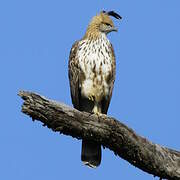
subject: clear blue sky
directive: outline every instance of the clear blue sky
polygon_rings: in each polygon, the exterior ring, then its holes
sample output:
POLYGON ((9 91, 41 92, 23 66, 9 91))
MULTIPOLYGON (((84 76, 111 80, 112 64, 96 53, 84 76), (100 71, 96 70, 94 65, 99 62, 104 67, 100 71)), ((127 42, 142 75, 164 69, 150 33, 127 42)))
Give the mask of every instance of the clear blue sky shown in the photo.
POLYGON ((123 17, 122 21, 113 20, 120 32, 110 34, 109 37, 114 46, 117 62, 117 75, 112 99, 108 114, 120 120, 141 135, 158 144, 180 150, 180 113, 179 109, 180 103, 180 0, 162 0, 140 0, 132 1, 128 0, 110 1, 106 0, 102 1, 93 0, 85 1, 33 0, 29 1, 17 0, 0 1, 0 70, 1 90, 0 97, 1 101, 0 152, 0 179, 30 180, 35 179, 52 180, 69 179, 119 179, 150 180, 154 177, 134 167, 107 149, 103 150, 102 164, 98 169, 92 170, 82 165, 80 158, 80 141, 53 132, 37 121, 32 122, 30 118, 20 112, 22 101, 17 95, 18 91, 22 89, 37 92, 49 98, 71 105, 67 71, 68 58, 70 49, 74 41, 80 39, 83 35, 91 17, 101 10, 115 10, 123 17))

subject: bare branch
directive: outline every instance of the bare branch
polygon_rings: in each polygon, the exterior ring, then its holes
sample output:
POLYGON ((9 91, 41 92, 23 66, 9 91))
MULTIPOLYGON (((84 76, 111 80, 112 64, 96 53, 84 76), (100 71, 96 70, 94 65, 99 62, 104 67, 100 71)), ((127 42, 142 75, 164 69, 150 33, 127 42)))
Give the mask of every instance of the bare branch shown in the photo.
POLYGON ((122 123, 111 117, 105 116, 98 117, 95 115, 84 112, 81 112, 77 110, 60 103, 55 102, 37 94, 30 92, 20 91, 18 96, 21 96, 24 101, 22 108, 22 112, 30 116, 33 120, 37 120, 41 121, 45 125, 55 131, 80 139, 90 139, 96 141, 106 147, 113 151, 117 155, 126 160, 133 165, 148 173, 152 174, 161 178, 170 179, 180 179, 180 152, 155 144, 142 137, 138 135, 131 129, 122 123))

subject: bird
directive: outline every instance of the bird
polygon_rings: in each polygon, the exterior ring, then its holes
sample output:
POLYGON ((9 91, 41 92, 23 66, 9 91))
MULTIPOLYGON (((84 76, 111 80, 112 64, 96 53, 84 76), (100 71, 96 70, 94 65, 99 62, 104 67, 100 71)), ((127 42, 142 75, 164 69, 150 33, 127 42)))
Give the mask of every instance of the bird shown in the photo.
MULTIPOLYGON (((103 114, 107 114, 108 109, 112 95, 114 85, 116 64, 114 51, 112 45, 107 37, 109 33, 117 30, 110 16, 114 17, 117 19, 121 19, 122 17, 114 11, 102 11, 96 15, 92 18, 82 39, 76 41, 72 46, 69 57, 68 68, 68 72, 70 88, 71 97, 73 106, 78 110, 95 114, 100 117, 103 114)), ((92 140, 82 139, 81 157, 81 161, 86 165, 92 168, 95 168, 99 166, 101 162, 101 145, 96 142, 92 140)))

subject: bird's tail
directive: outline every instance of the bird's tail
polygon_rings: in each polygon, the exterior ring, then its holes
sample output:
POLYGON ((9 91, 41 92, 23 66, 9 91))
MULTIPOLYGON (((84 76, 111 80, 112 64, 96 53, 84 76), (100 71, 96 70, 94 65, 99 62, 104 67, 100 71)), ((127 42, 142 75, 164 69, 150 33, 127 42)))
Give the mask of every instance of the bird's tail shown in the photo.
POLYGON ((101 145, 96 143, 97 142, 86 140, 82 140, 82 146, 81 159, 84 164, 92 168, 95 168, 100 165, 101 161, 101 145))

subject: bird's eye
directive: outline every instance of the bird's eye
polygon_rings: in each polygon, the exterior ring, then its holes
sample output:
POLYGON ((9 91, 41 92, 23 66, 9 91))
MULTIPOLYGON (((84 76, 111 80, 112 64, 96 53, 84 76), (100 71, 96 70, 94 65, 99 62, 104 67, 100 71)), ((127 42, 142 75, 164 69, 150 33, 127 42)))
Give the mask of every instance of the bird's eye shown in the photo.
POLYGON ((105 25, 110 26, 112 26, 108 23, 105 23, 105 25))

